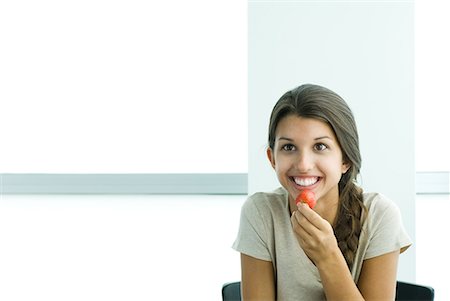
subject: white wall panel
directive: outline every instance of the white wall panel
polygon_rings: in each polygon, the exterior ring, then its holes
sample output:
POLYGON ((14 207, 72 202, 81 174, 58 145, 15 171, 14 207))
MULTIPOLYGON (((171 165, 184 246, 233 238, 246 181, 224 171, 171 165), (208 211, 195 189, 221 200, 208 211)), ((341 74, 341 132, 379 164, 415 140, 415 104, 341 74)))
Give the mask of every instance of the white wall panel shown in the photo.
MULTIPOLYGON (((411 237, 415 237, 414 97, 414 3, 410 1, 323 1, 269 2, 250 1, 249 9, 249 192, 266 191, 279 186, 275 175, 266 157, 267 131, 270 112, 275 103, 283 93, 303 83, 314 83, 326 86, 341 95, 350 105, 355 115, 359 130, 363 162, 361 183, 366 191, 378 191, 388 196, 398 204, 402 212, 405 226, 411 237)), ((400 259, 399 279, 415 280, 415 248, 411 247, 400 259)))
POLYGON ((0 134, 2 146, 0 150, 0 173, 237 173, 247 172, 247 9, 244 1, 179 1, 107 1, 101 0, 79 1, 38 1, 21 0, 0 2, 0 134))

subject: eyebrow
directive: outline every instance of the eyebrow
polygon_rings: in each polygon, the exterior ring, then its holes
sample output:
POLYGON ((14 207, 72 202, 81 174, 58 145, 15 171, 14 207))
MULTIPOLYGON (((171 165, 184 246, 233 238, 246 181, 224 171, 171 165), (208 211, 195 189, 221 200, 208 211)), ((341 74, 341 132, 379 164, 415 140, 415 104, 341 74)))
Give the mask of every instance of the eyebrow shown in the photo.
POLYGON ((327 136, 323 136, 315 138, 315 140, 327 139, 332 140, 333 140, 331 137, 327 136))
MULTIPOLYGON (((327 136, 319 136, 321 137, 314 138, 314 140, 318 140, 325 139, 334 140, 331 137, 327 136)), ((286 137, 280 137, 276 140, 281 140, 294 141, 294 139, 286 137)))
POLYGON ((280 137, 276 140, 281 140, 294 141, 293 139, 285 137, 280 137))

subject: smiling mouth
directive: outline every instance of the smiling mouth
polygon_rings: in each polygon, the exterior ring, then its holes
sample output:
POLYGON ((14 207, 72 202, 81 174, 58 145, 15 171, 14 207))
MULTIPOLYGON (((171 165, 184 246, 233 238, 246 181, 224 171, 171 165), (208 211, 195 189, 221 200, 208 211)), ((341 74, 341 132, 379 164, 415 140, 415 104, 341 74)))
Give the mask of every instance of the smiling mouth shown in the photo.
POLYGON ((317 183, 320 179, 320 177, 291 177, 291 178, 296 185, 303 187, 308 187, 313 185, 317 183))

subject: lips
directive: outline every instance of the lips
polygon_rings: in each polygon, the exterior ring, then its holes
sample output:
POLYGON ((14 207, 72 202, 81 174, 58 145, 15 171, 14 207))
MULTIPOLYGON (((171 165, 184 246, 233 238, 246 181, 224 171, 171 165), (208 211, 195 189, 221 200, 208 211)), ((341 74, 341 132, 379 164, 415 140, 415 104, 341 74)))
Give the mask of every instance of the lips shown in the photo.
POLYGON ((293 181, 298 185, 304 187, 308 187, 313 185, 317 183, 320 179, 319 177, 307 176, 309 177, 292 177, 293 181))

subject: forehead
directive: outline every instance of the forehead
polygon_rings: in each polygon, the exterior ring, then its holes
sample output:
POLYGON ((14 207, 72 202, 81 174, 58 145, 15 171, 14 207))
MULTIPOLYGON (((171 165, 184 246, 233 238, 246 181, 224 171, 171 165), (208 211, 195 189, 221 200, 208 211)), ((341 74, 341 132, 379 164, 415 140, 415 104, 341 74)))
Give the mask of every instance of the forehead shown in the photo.
POLYGON ((289 115, 280 120, 276 130, 276 138, 282 137, 295 138, 301 137, 314 139, 320 137, 328 136, 334 140, 336 139, 334 132, 329 124, 319 119, 304 117, 293 115, 289 115))

